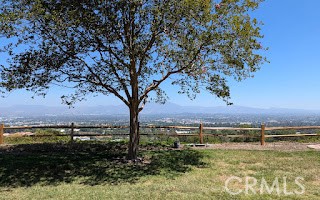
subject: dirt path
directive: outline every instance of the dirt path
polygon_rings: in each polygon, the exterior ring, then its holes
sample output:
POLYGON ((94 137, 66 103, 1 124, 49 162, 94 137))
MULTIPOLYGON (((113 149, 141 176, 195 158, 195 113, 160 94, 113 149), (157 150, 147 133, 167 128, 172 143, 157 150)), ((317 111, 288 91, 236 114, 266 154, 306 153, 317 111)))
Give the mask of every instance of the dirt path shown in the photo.
POLYGON ((197 149, 201 148, 208 149, 219 149, 246 150, 267 150, 288 151, 303 151, 310 150, 314 149, 320 151, 320 144, 318 143, 304 143, 284 142, 278 142, 274 143, 266 143, 266 145, 261 147, 260 143, 231 143, 213 144, 209 144, 205 147, 193 147, 191 148, 197 149))

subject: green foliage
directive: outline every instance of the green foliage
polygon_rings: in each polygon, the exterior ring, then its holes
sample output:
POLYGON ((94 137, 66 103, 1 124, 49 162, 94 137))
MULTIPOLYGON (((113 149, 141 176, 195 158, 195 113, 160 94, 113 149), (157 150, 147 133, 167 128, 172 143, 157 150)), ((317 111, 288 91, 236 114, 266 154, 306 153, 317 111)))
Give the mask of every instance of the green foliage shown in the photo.
MULTIPOLYGON (((302 131, 298 133, 301 134, 319 134, 319 136, 310 136, 292 137, 282 137, 270 138, 266 138, 266 142, 278 142, 285 141, 290 142, 309 143, 315 143, 320 142, 320 135, 317 131, 313 130, 300 130, 302 131)), ((275 135, 294 135, 298 132, 295 130, 279 130, 275 131, 270 131, 266 132, 266 134, 275 135)))
POLYGON ((0 0, 0 36, 11 39, 1 44, 1 50, 9 56, 8 63, 1 66, 1 72, 0 86, 7 91, 23 88, 33 91, 41 95, 45 95, 47 90, 52 84, 65 85, 74 89, 74 93, 63 97, 66 103, 70 104, 77 100, 82 100, 89 93, 113 94, 122 100, 127 106, 132 106, 129 102, 133 100, 143 108, 142 104, 148 101, 164 102, 167 96, 164 91, 160 88, 163 82, 169 80, 172 84, 181 86, 180 93, 184 93, 193 99, 202 87, 228 102, 230 94, 226 79, 229 75, 238 81, 251 76, 265 59, 259 52, 264 49, 259 42, 261 37, 258 19, 252 18, 249 14, 258 7, 261 0, 224 0, 217 4, 213 1, 208 0, 184 1, 145 0, 80 1, 51 0, 47 1, 0 0))
POLYGON ((129 107, 130 117, 130 146, 128 156, 135 159, 138 142, 138 116, 146 103, 152 101, 164 104, 168 97, 162 87, 164 81, 180 87, 179 93, 185 94, 192 100, 203 89, 220 98, 229 104, 230 94, 227 78, 231 77, 239 81, 252 76, 266 60, 261 54, 261 50, 265 50, 258 41, 262 37, 258 21, 249 15, 255 9, 262 0, 224 0, 215 5, 213 0, 180 1, 172 0, 144 0, 76 1, 58 0, 36 1, 14 0, 0 0, 0 36, 11 40, 1 43, 0 50, 9 57, 8 63, 1 65, 0 92, 4 93, 23 88, 34 92, 39 95, 46 95, 47 90, 53 85, 65 86, 73 89, 73 93, 62 96, 63 102, 71 106, 76 101, 82 100, 90 93, 107 95, 113 94, 129 107))
POLYGON ((167 136, 140 136, 140 144, 143 146, 155 146, 168 147, 172 147, 174 143, 174 142, 178 140, 178 138, 167 136))
POLYGON ((40 137, 30 137, 24 136, 26 137, 5 137, 4 142, 6 144, 27 144, 44 143, 55 143, 59 142, 66 143, 70 141, 70 139, 69 137, 61 136, 40 137))
POLYGON ((65 143, 70 141, 70 137, 66 136, 57 136, 62 133, 58 132, 60 131, 49 129, 38 129, 34 132, 36 133, 32 136, 23 136, 15 135, 7 137, 6 136, 4 142, 7 144, 25 144, 44 143, 55 143, 60 142, 65 143))
POLYGON ((41 135, 52 136, 56 136, 60 134, 61 134, 58 130, 48 129, 37 129, 35 132, 35 134, 36 136, 41 135))

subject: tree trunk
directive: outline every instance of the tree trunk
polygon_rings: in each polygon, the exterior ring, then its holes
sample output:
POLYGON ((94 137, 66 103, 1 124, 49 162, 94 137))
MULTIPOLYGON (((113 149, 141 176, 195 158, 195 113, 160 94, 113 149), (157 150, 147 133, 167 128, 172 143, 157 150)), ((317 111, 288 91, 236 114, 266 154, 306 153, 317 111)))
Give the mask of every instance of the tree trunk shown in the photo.
MULTIPOLYGON (((131 95, 132 95, 129 101, 130 119, 130 138, 129 142, 127 159, 129 160, 133 160, 137 159, 137 155, 139 144, 140 135, 139 134, 139 117, 138 119, 139 111, 139 98, 138 75, 136 71, 136 62, 135 58, 132 53, 130 56, 130 75, 131 95)), ((132 44, 133 39, 132 37, 129 43, 130 49, 133 49, 132 44)))
POLYGON ((139 121, 138 114, 139 114, 137 105, 131 105, 130 110, 130 137, 128 151, 127 159, 129 160, 133 160, 137 158, 137 154, 138 150, 140 136, 139 133, 139 121))

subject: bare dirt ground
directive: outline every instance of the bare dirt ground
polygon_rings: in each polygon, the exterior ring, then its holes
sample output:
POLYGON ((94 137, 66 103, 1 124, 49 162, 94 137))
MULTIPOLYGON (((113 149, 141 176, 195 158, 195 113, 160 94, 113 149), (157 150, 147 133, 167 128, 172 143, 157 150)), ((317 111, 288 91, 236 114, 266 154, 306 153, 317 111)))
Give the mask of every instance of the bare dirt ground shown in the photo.
POLYGON ((301 151, 312 150, 312 149, 320 151, 320 144, 318 143, 306 143, 286 142, 277 142, 275 143, 267 143, 263 146, 260 145, 260 143, 231 143, 213 144, 209 144, 205 146, 207 147, 192 147, 190 148, 197 149, 219 149, 240 150, 267 150, 288 151, 301 151))

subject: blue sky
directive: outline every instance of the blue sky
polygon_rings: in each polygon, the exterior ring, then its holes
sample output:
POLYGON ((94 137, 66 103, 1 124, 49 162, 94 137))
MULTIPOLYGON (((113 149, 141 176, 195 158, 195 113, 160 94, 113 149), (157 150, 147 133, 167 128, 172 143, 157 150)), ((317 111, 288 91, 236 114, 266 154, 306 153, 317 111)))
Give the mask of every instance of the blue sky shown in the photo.
MULTIPOLYGON (((303 1, 293 0, 266 0, 254 14, 259 19, 264 22, 262 33, 266 36, 262 40, 262 46, 269 47, 269 51, 265 53, 270 62, 263 65, 260 71, 256 73, 254 78, 248 79, 241 82, 230 81, 232 102, 236 105, 264 108, 274 107, 289 108, 314 109, 320 109, 320 18, 320 0, 307 0, 303 1)), ((26 104, 57 105, 61 104, 60 96, 67 93, 66 89, 56 88, 52 88, 49 92, 46 98, 38 97, 31 99, 32 93, 28 93, 24 91, 15 91, 11 93, 5 98, 0 98, 0 106, 8 106, 18 104, 26 104)), ((168 90, 169 101, 183 105, 216 106, 226 105, 224 102, 204 91, 193 101, 189 100, 185 95, 177 95, 177 89, 168 84, 164 87, 168 90)), ((88 97, 87 101, 75 105, 105 105, 122 104, 114 97, 99 96, 97 97, 88 97)), ((0 62, 4 61, 0 57, 0 62)))

